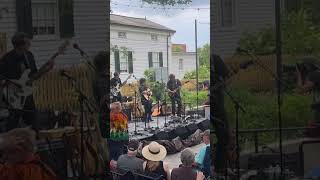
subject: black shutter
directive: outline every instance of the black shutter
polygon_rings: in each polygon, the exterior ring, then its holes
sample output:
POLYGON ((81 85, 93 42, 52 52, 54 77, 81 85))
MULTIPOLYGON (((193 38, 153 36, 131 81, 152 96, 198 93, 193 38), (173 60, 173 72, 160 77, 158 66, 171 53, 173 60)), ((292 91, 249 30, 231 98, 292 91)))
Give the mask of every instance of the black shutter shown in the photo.
POLYGON ((153 52, 148 52, 149 68, 152 68, 153 66, 152 53, 153 52))
POLYGON ((59 0, 59 7, 60 25, 60 37, 63 38, 70 38, 74 36, 74 22, 73 15, 74 9, 73 0, 59 0))
POLYGON ((163 67, 163 53, 161 52, 159 52, 159 66, 162 67, 163 67))
POLYGON ((115 71, 120 73, 120 59, 119 52, 117 49, 115 52, 114 50, 115 62, 115 71))
POLYGON ((16 14, 17 30, 18 32, 22 32, 26 33, 32 37, 33 35, 32 15, 32 7, 31 0, 16 0, 16 14))
POLYGON ((133 58, 132 51, 128 51, 128 63, 129 73, 133 73, 133 58))

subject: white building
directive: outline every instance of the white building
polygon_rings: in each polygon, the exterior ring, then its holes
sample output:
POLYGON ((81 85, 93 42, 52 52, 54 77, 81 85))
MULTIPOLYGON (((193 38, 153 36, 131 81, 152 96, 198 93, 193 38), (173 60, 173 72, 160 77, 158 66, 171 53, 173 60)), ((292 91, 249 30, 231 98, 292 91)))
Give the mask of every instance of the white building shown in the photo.
MULTIPOLYGON (((32 45, 31 50, 34 54, 38 66, 45 63, 57 50, 60 44, 66 39, 70 39, 70 43, 78 43, 81 48, 86 51, 88 55, 93 56, 99 51, 104 50, 108 47, 108 39, 109 37, 106 28, 108 16, 107 9, 107 1, 103 0, 1 0, 0 5, 0 34, 4 39, 2 44, 0 40, 0 51, 7 51, 12 50, 11 39, 15 32, 20 31, 26 32, 33 35, 32 45)), ((72 46, 68 48, 64 55, 58 57, 55 63, 59 66, 69 66, 80 62, 80 56, 78 51, 72 48, 72 46)), ((0 52, 0 55, 4 53, 0 52)))
MULTIPOLYGON (((111 67, 111 72, 120 72, 121 79, 125 79, 131 72, 138 78, 144 77, 144 71, 150 68, 158 69, 162 67, 164 73, 166 74, 166 70, 169 62, 169 72, 172 70, 170 64, 172 58, 171 47, 171 37, 175 32, 175 31, 166 27, 151 21, 145 18, 138 18, 115 15, 110 15, 110 33, 111 55, 110 59, 111 67)), ((163 80, 167 80, 165 76, 163 80)))
POLYGON ((194 52, 187 52, 186 49, 186 45, 184 44, 173 44, 172 49, 172 58, 171 67, 176 71, 170 71, 170 73, 174 73, 176 77, 176 78, 180 79, 184 79, 183 78, 186 73, 191 71, 196 70, 196 53, 194 52), (182 48, 178 48, 180 50, 177 50, 177 46, 182 48))

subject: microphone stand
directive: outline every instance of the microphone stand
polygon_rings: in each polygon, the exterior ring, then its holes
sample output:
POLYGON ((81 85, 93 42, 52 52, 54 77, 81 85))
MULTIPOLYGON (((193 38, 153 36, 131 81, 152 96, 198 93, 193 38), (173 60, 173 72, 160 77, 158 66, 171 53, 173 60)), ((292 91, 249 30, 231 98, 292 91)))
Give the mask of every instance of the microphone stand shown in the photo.
MULTIPOLYGON (((244 109, 231 93, 224 88, 222 88, 224 92, 231 100, 234 105, 235 112, 236 118, 236 143, 237 151, 236 149, 237 155, 237 160, 236 158, 237 166, 237 179, 240 180, 240 151, 239 134, 239 111, 246 113, 246 111, 244 109)), ((219 81, 218 87, 219 86, 227 87, 226 86, 226 85, 222 78, 220 77, 218 81, 219 81)), ((213 89, 217 88, 217 84, 216 86, 213 86, 213 89)))
MULTIPOLYGON (((74 88, 74 90, 78 95, 78 100, 80 107, 80 137, 81 141, 80 152, 80 169, 79 178, 80 180, 84 180, 85 179, 84 170, 84 105, 85 105, 90 109, 88 104, 89 102, 88 98, 86 97, 80 89, 79 84, 75 79, 72 79, 68 78, 69 81, 71 81, 74 88)), ((87 128, 89 128, 88 126, 87 128)))
POLYGON ((82 50, 77 48, 76 48, 80 53, 81 57, 83 57, 86 63, 90 66, 93 71, 96 71, 96 67, 93 65, 91 63, 89 59, 90 59, 90 56, 82 50))

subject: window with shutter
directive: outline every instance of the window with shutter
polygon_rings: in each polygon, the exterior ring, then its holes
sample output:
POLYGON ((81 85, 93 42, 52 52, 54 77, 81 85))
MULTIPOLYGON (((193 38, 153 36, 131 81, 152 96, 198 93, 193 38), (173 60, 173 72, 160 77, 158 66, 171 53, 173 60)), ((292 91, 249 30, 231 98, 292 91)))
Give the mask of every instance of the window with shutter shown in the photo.
POLYGON ((118 54, 120 54, 118 50, 116 51, 114 51, 115 63, 115 71, 120 73, 120 55, 118 54))
POLYGON ((159 67, 163 67, 163 53, 161 52, 159 52, 159 67))
POLYGON ((149 68, 152 68, 153 66, 153 58, 152 60, 153 56, 152 58, 152 52, 148 52, 149 68))
POLYGON ((57 0, 44 0, 46 1, 40 0, 32 0, 32 16, 33 34, 35 37, 39 37, 43 36, 47 37, 49 36, 53 36, 57 37, 59 33, 58 34, 58 29, 57 29, 59 21, 58 14, 58 4, 57 0))
POLYGON ((59 2, 59 13, 60 19, 59 17, 60 24, 59 22, 60 36, 62 38, 72 38, 74 35, 74 20, 73 16, 74 12, 74 0, 58 0, 59 2))
POLYGON ((32 4, 31 0, 16 0, 16 15, 17 31, 22 32, 24 32, 30 35, 31 36, 33 36, 32 21, 32 4))
POLYGON ((128 59, 129 73, 133 73, 133 53, 130 51, 128 51, 128 59))

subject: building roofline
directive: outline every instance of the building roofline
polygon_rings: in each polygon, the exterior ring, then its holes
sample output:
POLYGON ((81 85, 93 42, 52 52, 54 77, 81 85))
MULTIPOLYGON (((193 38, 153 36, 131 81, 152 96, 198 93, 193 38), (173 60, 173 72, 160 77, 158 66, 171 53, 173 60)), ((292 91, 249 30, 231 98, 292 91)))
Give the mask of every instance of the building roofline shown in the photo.
POLYGON ((118 25, 127 26, 141 28, 151 29, 156 30, 168 32, 172 32, 175 33, 176 31, 172 29, 169 28, 157 23, 152 21, 145 18, 132 17, 128 16, 113 14, 110 15, 117 16, 118 16, 126 18, 137 19, 142 20, 146 20, 159 25, 165 27, 162 29, 163 28, 158 28, 148 27, 140 26, 130 25, 123 23, 112 22, 110 18, 110 24, 114 24, 118 25), (167 29, 164 29, 165 28, 167 29))

